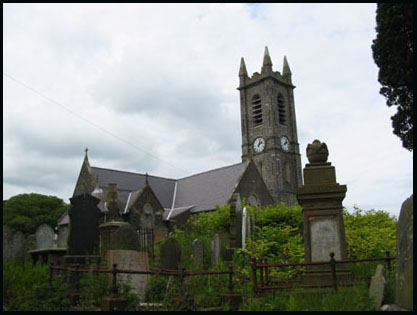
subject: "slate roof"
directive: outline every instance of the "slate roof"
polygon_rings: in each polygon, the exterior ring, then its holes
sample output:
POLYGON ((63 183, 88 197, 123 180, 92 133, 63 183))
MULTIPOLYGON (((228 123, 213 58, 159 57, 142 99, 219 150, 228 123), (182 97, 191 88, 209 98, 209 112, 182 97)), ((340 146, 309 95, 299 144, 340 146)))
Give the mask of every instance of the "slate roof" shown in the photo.
POLYGON ((174 212, 177 213, 184 211, 184 208, 191 209, 191 213, 214 210, 217 204, 221 206, 227 204, 242 175, 246 169, 248 162, 244 162, 204 172, 176 180, 154 176, 95 167, 91 167, 92 172, 101 188, 106 192, 109 183, 116 183, 117 187, 119 200, 123 206, 121 209, 125 210, 126 205, 130 192, 131 195, 128 206, 130 206, 139 190, 144 187, 146 175, 148 178, 149 185, 165 209, 171 209, 175 197, 174 212), (175 194, 175 186, 177 182, 177 189, 175 194))
MULTIPOLYGON (((130 192, 142 189, 145 183, 146 175, 144 174, 135 173, 95 167, 91 167, 92 172, 101 188, 107 188, 109 183, 117 183, 118 196, 119 200, 125 205, 127 201, 130 192)), ((148 179, 149 185, 161 203, 164 208, 172 208, 172 200, 175 184, 175 179, 170 179, 148 175, 148 179)))
POLYGON ((212 210, 216 209, 216 205, 222 206, 228 203, 240 179, 247 167, 248 162, 244 162, 201 173, 184 178, 178 180, 177 194, 175 201, 175 207, 182 207, 194 205, 190 212, 193 213, 212 210))

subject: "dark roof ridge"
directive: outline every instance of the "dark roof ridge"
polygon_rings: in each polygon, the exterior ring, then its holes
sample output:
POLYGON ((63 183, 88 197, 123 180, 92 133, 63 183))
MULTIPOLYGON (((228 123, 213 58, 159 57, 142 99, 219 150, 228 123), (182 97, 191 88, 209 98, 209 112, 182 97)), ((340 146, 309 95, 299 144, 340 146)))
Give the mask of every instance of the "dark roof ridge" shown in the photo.
POLYGON ((229 168, 234 166, 241 165, 249 163, 249 161, 245 161, 245 162, 236 163, 231 165, 224 166, 219 168, 210 170, 195 174, 185 177, 178 179, 179 180, 187 179, 192 177, 201 175, 207 173, 213 172, 214 171, 218 171, 222 169, 229 168))
MULTIPOLYGON (((146 174, 132 172, 130 171, 124 171, 112 169, 99 167, 93 166, 90 167, 93 168, 105 170, 116 172, 123 173, 130 173, 130 174, 146 176, 146 174)), ((168 178, 159 176, 151 175, 147 174, 148 177, 150 177, 164 179, 173 181, 177 181, 176 179, 168 178)))

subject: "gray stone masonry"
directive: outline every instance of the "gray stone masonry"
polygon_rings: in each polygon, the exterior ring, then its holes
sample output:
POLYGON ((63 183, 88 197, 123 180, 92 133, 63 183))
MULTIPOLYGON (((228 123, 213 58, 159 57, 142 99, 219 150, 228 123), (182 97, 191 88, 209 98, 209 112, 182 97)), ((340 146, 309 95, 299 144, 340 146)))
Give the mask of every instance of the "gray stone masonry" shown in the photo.
POLYGON ((370 297, 374 298, 376 310, 380 309, 381 306, 383 301, 385 289, 386 281, 384 275, 384 266, 378 263, 375 274, 376 275, 372 276, 370 285, 369 292, 370 297))
POLYGON ((41 249, 52 248, 56 247, 54 242, 55 234, 54 230, 47 224, 41 224, 36 230, 35 237, 36 235, 36 243, 37 249, 41 249))
POLYGON ((397 226, 396 267, 396 296, 395 300, 397 305, 402 308, 409 310, 413 310, 413 194, 402 205, 397 226))
POLYGON ((178 242, 175 238, 171 237, 169 237, 162 245, 160 249, 160 269, 174 270, 178 270, 181 259, 181 250, 180 246, 178 242))
POLYGON ((204 260, 204 245, 201 239, 194 239, 193 244, 192 242, 192 247, 193 263, 195 268, 200 268, 203 266, 204 260))

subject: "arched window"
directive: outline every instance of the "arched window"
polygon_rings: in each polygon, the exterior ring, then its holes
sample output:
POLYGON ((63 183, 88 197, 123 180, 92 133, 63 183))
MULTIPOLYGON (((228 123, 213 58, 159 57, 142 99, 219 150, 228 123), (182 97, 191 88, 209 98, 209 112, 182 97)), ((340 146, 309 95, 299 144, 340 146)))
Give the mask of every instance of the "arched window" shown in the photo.
POLYGON ((252 99, 252 113, 253 125, 256 126, 261 125, 263 121, 262 114, 262 104, 260 96, 256 94, 252 99))
POLYGON ((286 123, 286 112, 284 98, 282 94, 280 93, 277 98, 278 108, 278 113, 279 123, 285 125, 286 123))

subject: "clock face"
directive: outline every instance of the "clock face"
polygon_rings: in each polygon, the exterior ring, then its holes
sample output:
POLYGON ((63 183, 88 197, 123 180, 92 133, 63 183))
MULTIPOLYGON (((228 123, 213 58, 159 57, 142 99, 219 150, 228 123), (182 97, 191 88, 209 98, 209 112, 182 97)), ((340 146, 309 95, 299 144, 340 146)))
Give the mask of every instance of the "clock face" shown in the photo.
POLYGON ((256 153, 259 153, 263 151, 265 147, 265 142, 263 138, 259 137, 260 138, 256 138, 253 145, 254 149, 256 153))
POLYGON ((287 137, 286 136, 282 136, 280 140, 281 146, 284 151, 288 151, 289 149, 289 141, 287 137))

